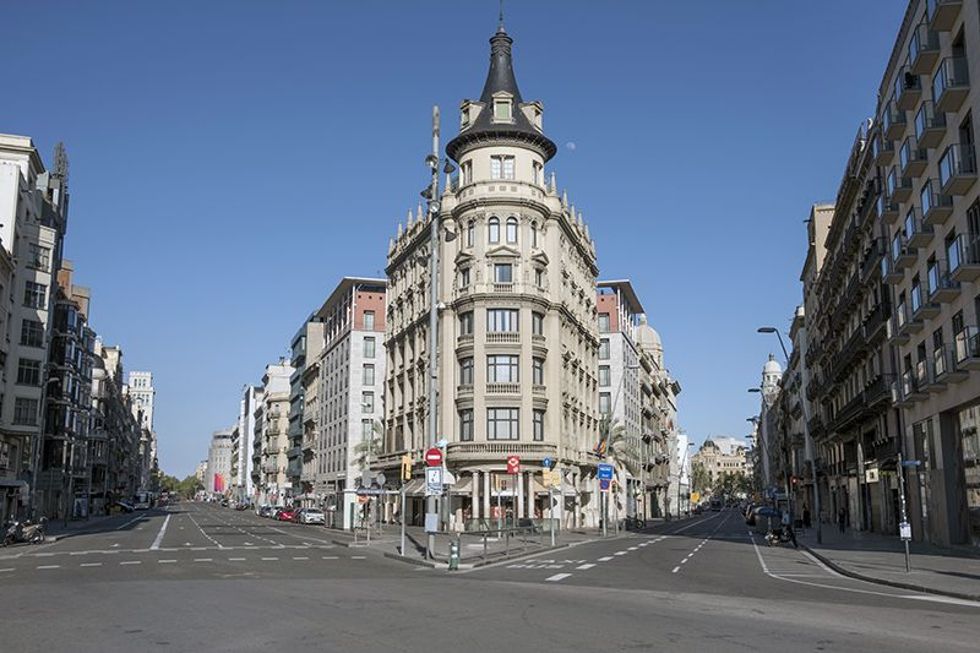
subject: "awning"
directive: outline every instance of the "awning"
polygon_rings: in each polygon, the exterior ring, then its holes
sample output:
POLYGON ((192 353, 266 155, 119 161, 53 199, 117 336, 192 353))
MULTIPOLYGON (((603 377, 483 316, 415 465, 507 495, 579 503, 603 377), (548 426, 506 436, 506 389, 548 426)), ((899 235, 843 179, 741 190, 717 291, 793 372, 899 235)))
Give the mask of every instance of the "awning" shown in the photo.
POLYGON ((27 487, 28 483, 26 481, 17 479, 6 479, 0 478, 0 487, 11 488, 16 488, 27 487))
POLYGON ((472 475, 468 474, 464 476, 461 475, 457 476, 458 482, 449 488, 452 494, 467 494, 471 492, 472 480, 472 475))
POLYGON ((419 496, 424 494, 425 483, 425 479, 421 478, 414 478, 405 484, 405 494, 408 496, 419 496))

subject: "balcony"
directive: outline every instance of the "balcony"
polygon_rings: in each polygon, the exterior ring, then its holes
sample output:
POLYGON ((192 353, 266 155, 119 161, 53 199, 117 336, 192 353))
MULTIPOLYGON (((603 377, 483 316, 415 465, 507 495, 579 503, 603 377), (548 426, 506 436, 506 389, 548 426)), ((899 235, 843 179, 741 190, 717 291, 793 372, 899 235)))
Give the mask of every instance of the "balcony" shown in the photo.
POLYGON ((942 193, 949 195, 964 195, 976 181, 977 177, 976 162, 974 149, 972 144, 961 144, 957 143, 947 147, 939 163, 939 180, 942 193))
POLYGON ((928 395, 925 391, 924 387, 925 377, 925 368, 924 361, 920 361, 916 366, 916 370, 906 370, 902 375, 902 402, 907 405, 927 399, 928 395))
POLYGON ((533 395, 538 396, 545 396, 547 392, 547 385, 535 384, 532 387, 532 391, 533 395))
POLYGON ((915 75, 926 75, 931 73, 939 57, 940 48, 938 34, 930 28, 928 24, 923 22, 914 29, 908 50, 910 70, 915 75))
POLYGON ((915 207, 911 207, 907 213, 904 224, 904 233, 905 239, 909 246, 915 248, 924 247, 930 243, 934 235, 934 231, 932 225, 925 225, 922 220, 917 214, 915 207))
POLYGON ((926 4, 927 8, 927 16, 930 29, 937 32, 951 31, 960 12, 962 5, 962 0, 927 0, 926 4))
POLYGON ((886 224, 892 224, 899 218, 900 208, 898 202, 897 202, 883 194, 878 198, 878 213, 886 224))
POLYGON ((884 252, 884 247, 881 239, 877 238, 872 241, 870 246, 864 253, 861 264, 861 276, 862 282, 866 282, 873 276, 874 272, 881 269, 881 263, 884 252))
POLYGON ((927 151, 919 145, 915 136, 909 136, 903 142, 899 154, 900 169, 903 177, 912 178, 921 176, 926 169, 927 165, 927 151))
POLYGON ((910 335, 907 331, 903 331, 901 327, 905 322, 905 318, 899 318, 899 313, 897 313, 889 319, 887 326, 887 335, 890 342, 897 345, 906 344, 910 341, 910 335))
POLYGON ((933 350, 928 362, 928 376, 925 384, 924 389, 934 393, 943 390, 947 384, 947 374, 948 370, 946 354, 946 350, 941 347, 933 350))
POLYGON ((876 165, 881 166, 885 166, 890 165, 894 157, 895 149, 893 142, 888 139, 883 139, 880 135, 872 141, 872 152, 876 165))
POLYGON ((520 344, 520 334, 517 332, 488 332, 486 335, 486 340, 487 344, 520 344))
POLYGON ((508 395, 520 395, 520 383, 487 383, 486 388, 486 394, 499 395, 503 394, 508 395))
POLYGON ((471 397, 473 394, 473 388, 472 384, 461 384, 457 386, 457 397, 471 397))
POLYGON ((912 180, 906 177, 901 176, 897 168, 893 167, 886 180, 886 193, 891 200, 901 203, 909 200, 912 190, 912 180))
POLYGON ((896 284, 901 282, 904 278, 904 272, 896 268, 891 256, 887 256, 881 259, 881 271, 882 281, 887 284, 896 284))
POLYGON ((964 327, 962 330, 954 335, 954 357, 957 368, 965 370, 980 370, 980 331, 975 327, 964 327))
POLYGON ((904 233, 899 232, 894 236, 892 243, 892 249, 891 254, 895 269, 898 271, 902 271, 914 264, 917 256, 916 249, 908 244, 905 239, 904 233))
POLYGON ((897 140, 903 135, 906 125, 906 119, 905 112, 897 108, 893 102, 889 102, 884 109, 882 119, 882 126, 885 137, 891 140, 897 140))
POLYGON ((969 237, 964 234, 959 234, 947 247, 946 252, 950 275, 954 281, 973 281, 980 277, 980 238, 975 236, 969 237))
POLYGON ((961 287, 960 283, 952 278, 942 262, 937 260, 930 263, 927 273, 928 289, 930 302, 937 302, 942 303, 951 301, 957 297, 961 291, 961 287))
POLYGON ((933 101, 937 112, 955 112, 960 109, 969 91, 968 67, 966 58, 961 56, 949 57, 942 60, 932 82, 933 101))
POLYGON ((523 462, 539 464, 545 458, 557 458, 557 445, 542 443, 512 442, 452 442, 447 445, 447 459, 453 462, 463 460, 478 460, 501 464, 511 455, 518 455, 523 462))
POLYGON ((896 312, 895 320, 897 328, 897 333, 903 336, 908 336, 912 334, 921 331, 922 327, 922 321, 914 318, 914 309, 910 312, 908 306, 903 303, 898 306, 896 312))
POLYGON ((915 134, 921 148, 936 148, 941 142, 946 133, 947 122, 944 112, 936 112, 934 102, 926 101, 921 104, 915 118, 915 134))
POLYGON ((894 85, 894 95, 896 104, 900 110, 909 110, 915 107, 922 95, 922 85, 920 77, 912 72, 907 66, 903 66, 897 73, 894 85))
POLYGON ((862 325, 865 339, 869 344, 873 343, 888 321, 888 306, 883 302, 879 302, 867 315, 864 319, 862 325))
POLYGON ((969 377, 968 371, 957 366, 955 348, 947 345, 933 350, 931 370, 932 374, 930 390, 940 390, 949 383, 958 383, 969 377))
POLYGON ((514 293, 514 283, 493 283, 493 293, 514 293))
POLYGON ((935 191, 939 184, 933 179, 929 179, 924 185, 920 194, 921 210, 923 223, 931 226, 944 224, 951 214, 953 209, 953 201, 951 196, 935 191))

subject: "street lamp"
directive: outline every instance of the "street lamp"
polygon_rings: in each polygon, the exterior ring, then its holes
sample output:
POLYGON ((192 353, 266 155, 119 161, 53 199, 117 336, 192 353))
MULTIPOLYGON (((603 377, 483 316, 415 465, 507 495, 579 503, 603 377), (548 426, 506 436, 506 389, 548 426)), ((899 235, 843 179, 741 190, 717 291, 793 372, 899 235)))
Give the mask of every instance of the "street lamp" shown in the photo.
MULTIPOLYGON (((809 408, 804 395, 804 386, 806 382, 806 374, 801 374, 801 382, 797 391, 803 414, 803 425, 805 445, 805 451, 811 471, 813 486, 813 499, 816 516, 816 539, 818 544, 822 543, 820 493, 817 468, 813 456, 813 450, 814 446, 809 431, 809 408)), ((766 334, 775 333, 785 356, 788 370, 790 358, 779 330, 770 326, 764 326, 757 329, 758 333, 766 334)))

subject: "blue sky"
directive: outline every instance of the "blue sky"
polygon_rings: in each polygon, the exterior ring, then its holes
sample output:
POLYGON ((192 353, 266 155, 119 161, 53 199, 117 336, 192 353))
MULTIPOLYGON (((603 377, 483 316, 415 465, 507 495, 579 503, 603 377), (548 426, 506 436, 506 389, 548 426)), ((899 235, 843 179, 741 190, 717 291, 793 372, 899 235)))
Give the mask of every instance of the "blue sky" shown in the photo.
MULTIPOLYGON (((211 431, 233 422, 242 385, 259 381, 264 364, 287 352, 290 336, 344 274, 382 275, 387 241, 425 183, 430 106, 442 106, 445 134, 456 130, 458 101, 480 96, 498 7, 495 1, 238 2, 49 2, 11 3, 4 7, 4 24, 16 25, 0 44, 8 78, 0 106, 0 131, 32 136, 48 163, 54 142, 65 140, 71 161, 72 204, 66 252, 76 265, 77 282, 93 287, 92 323, 107 342, 123 345, 127 369, 151 369, 156 376, 161 467, 183 477, 205 455, 211 431)), ((712 434, 745 434, 756 400, 745 389, 757 383, 763 362, 779 345, 754 332, 763 323, 786 327, 800 296, 799 273, 805 252, 804 220, 811 203, 834 197, 859 122, 874 111, 876 91, 906 4, 902 2, 744 0, 608 2, 510 0, 505 23, 515 42, 515 69, 523 96, 545 103, 545 131, 562 147, 550 167, 588 222, 599 251, 602 278, 631 278, 664 341, 668 366, 682 384, 680 423, 697 442, 712 434)))

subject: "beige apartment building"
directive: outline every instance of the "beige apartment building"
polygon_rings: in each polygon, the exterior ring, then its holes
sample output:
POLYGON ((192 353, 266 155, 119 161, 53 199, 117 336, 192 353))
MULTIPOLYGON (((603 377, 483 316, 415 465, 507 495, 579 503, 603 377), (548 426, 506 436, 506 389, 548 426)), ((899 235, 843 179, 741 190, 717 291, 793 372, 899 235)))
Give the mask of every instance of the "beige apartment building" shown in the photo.
MULTIPOLYGON (((489 74, 479 100, 464 100, 460 107, 460 132, 445 148, 460 170, 440 198, 440 233, 456 235, 450 243, 440 238, 438 299, 440 303, 438 386, 432 389, 428 372, 429 269, 427 261, 431 218, 420 211, 403 226, 389 246, 386 348, 385 431, 384 454, 377 463, 389 478, 397 478, 402 455, 411 456, 420 477, 422 454, 429 444, 427 396, 433 390, 438 392, 436 439, 446 439, 446 468, 455 479, 449 493, 450 521, 461 528, 490 521, 504 513, 519 519, 551 516, 551 505, 541 472, 545 457, 555 461, 564 480, 553 512, 576 526, 596 524, 598 516, 595 472, 598 426, 597 395, 596 250, 582 217, 556 188, 553 174, 547 183, 544 168, 558 150, 542 129, 542 103, 523 101, 512 70, 511 39, 502 26, 492 38, 489 74), (514 485, 506 470, 506 458, 517 455, 522 467, 514 485)), ((416 478, 406 489, 412 500, 407 518, 422 523, 422 478, 416 478)))
POLYGON ((258 402, 253 414, 256 446, 259 450, 258 481, 254 489, 257 505, 284 505, 284 501, 292 495, 292 486, 287 476, 288 454, 290 443, 288 432, 290 396, 290 377, 294 371, 291 365, 283 359, 277 363, 267 365, 262 380, 261 402, 258 402))
POLYGON ((709 483, 714 484, 722 475, 749 475, 750 471, 747 458, 748 446, 734 438, 728 437, 707 438, 697 452, 690 457, 692 465, 701 465, 708 476, 709 483))

